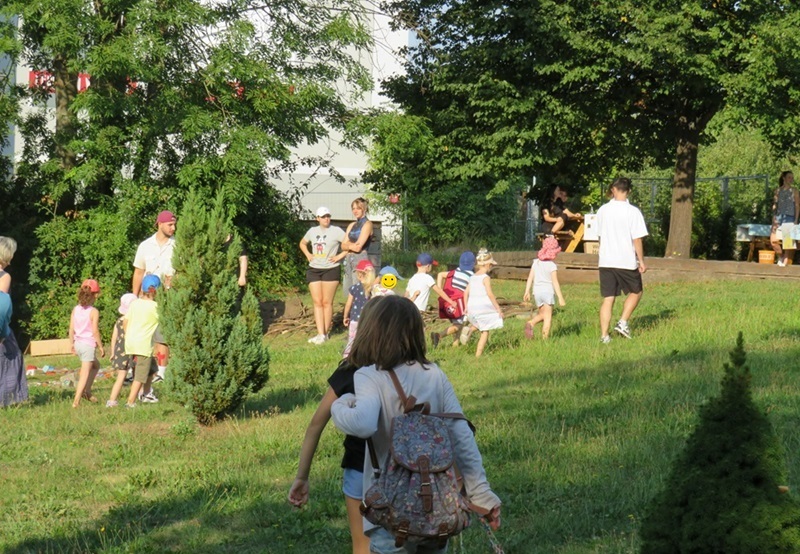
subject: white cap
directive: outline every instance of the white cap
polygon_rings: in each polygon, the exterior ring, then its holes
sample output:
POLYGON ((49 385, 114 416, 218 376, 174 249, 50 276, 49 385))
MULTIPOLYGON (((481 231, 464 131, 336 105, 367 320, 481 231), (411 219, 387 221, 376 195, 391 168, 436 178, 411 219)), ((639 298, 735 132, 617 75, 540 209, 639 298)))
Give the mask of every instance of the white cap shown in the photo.
POLYGON ((330 210, 326 207, 322 206, 317 209, 315 213, 316 217, 322 217, 327 215, 331 215, 331 214, 330 210))

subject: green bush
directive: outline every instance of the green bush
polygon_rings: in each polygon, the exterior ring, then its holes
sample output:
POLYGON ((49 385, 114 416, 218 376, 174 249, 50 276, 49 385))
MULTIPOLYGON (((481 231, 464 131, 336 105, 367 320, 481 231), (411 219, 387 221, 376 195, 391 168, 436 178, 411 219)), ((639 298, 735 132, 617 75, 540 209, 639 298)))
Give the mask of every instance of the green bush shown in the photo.
POLYGON ((236 280, 240 242, 238 235, 226 251, 223 245, 231 225, 225 214, 223 194, 218 194, 213 207, 205 205, 200 194, 192 191, 180 215, 181 233, 177 235, 173 261, 176 272, 171 288, 158 296, 161 325, 166 339, 171 346, 167 386, 176 399, 187 407, 201 424, 210 424, 237 409, 249 395, 259 391, 268 380, 269 353, 262 342, 262 323, 257 300, 248 288, 239 301, 240 290, 236 280))
POLYGON ((698 425, 688 440, 685 450, 677 459, 662 491, 653 500, 641 528, 642 552, 648 554, 740 554, 797 552, 800 544, 800 506, 787 494, 780 494, 778 487, 786 478, 783 451, 767 417, 751 399, 750 374, 740 332, 735 349, 730 354, 731 364, 726 364, 721 393, 702 408, 698 425))

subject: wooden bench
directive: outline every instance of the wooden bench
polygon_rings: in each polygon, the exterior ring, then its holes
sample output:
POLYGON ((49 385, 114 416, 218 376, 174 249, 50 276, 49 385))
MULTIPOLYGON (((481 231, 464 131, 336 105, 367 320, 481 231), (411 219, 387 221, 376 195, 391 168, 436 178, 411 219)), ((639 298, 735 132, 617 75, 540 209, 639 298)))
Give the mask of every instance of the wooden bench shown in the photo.
MULTIPOLYGON (((583 239, 584 233, 584 223, 582 219, 575 232, 559 231, 553 235, 562 247, 562 251, 569 253, 573 253, 583 239)), ((546 235, 543 233, 538 233, 537 238, 542 242, 546 235)))

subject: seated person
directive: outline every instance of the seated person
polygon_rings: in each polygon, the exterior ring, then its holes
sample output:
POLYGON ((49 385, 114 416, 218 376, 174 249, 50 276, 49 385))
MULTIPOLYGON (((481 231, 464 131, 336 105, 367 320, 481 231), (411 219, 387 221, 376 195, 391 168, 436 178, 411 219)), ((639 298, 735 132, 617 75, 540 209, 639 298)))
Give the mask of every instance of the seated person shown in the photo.
POLYGON ((542 232, 546 235, 554 235, 560 231, 564 230, 566 225, 570 219, 577 219, 581 217, 581 213, 573 213, 566 207, 567 191, 559 186, 555 186, 552 190, 552 194, 548 203, 542 209, 542 232))

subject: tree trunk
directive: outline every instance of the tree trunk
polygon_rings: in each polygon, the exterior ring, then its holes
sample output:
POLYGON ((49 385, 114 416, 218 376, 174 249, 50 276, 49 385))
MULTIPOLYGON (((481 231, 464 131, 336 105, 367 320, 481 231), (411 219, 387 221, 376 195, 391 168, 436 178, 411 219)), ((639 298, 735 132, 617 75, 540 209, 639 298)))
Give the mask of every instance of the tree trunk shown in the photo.
POLYGON ((54 60, 54 81, 56 112, 56 127, 55 136, 56 152, 60 162, 62 170, 66 173, 75 167, 77 158, 75 153, 69 146, 69 142, 75 138, 76 124, 74 115, 71 110, 71 106, 77 94, 77 75, 70 72, 67 66, 67 60, 58 55, 54 60))
POLYGON ((696 179, 699 132, 688 126, 677 140, 676 163, 672 191, 672 199, 669 229, 665 257, 687 259, 691 258, 692 217, 693 201, 696 179))

